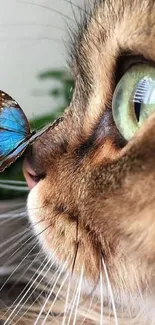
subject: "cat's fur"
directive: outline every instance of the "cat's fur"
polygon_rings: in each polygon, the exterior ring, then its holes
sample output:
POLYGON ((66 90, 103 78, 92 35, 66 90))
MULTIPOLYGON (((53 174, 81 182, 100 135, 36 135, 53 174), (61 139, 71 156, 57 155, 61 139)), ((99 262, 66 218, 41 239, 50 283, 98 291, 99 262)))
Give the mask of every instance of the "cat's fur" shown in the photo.
MULTIPOLYGON (((84 282, 82 286, 81 295, 88 306, 93 294, 98 301, 93 310, 88 316, 80 306, 75 324, 81 324, 82 315, 86 315, 85 324, 100 324, 102 310, 103 312, 103 324, 154 324, 155 274, 155 194, 154 190, 155 182, 155 117, 154 112, 128 144, 118 131, 113 120, 111 106, 114 89, 127 68, 136 62, 147 62, 153 66, 155 59, 155 0, 101 0, 95 2, 90 11, 88 6, 85 10, 84 18, 75 36, 71 53, 72 59, 71 65, 75 81, 75 87, 70 106, 65 112, 62 119, 37 140, 27 158, 30 164, 37 174, 43 177, 30 193, 28 200, 28 210, 30 218, 33 224, 38 223, 34 230, 39 234, 41 244, 48 256, 54 255, 59 266, 66 264, 74 283, 83 274, 84 282), (103 295, 104 309, 100 308, 101 291, 103 295)), ((45 324, 62 324, 63 316, 54 316, 45 324)), ((56 302, 58 310, 63 313, 65 302, 64 298, 64 303, 56 302)))

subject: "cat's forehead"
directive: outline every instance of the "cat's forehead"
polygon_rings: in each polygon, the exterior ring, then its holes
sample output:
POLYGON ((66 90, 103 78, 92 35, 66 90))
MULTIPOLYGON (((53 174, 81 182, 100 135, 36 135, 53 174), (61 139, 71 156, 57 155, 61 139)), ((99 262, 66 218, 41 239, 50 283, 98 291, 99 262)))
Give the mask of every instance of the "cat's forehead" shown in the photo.
POLYGON ((96 0, 81 8, 80 9, 80 22, 74 34, 71 50, 71 60, 75 74, 81 77, 81 81, 87 87, 88 91, 87 96, 94 85, 94 74, 99 68, 101 72, 103 68, 107 69, 111 64, 115 65, 118 56, 122 56, 126 50, 128 56, 129 51, 137 54, 142 52, 141 46, 148 48, 148 42, 144 43, 144 39, 148 41, 148 35, 153 36, 153 30, 150 26, 154 27, 155 9, 155 2, 152 0, 117 0, 119 1, 112 0, 96 0), (137 42, 141 45, 137 48, 137 42))

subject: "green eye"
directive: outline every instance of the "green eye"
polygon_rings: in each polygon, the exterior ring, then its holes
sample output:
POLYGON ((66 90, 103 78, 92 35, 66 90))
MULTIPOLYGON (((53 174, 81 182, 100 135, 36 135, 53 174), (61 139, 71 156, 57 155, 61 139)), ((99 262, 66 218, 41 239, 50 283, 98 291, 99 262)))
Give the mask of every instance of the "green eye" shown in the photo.
POLYGON ((155 109, 155 69, 152 67, 145 64, 140 64, 134 66, 127 71, 121 79, 116 88, 113 97, 112 105, 113 117, 116 125, 118 129, 122 135, 126 140, 130 140, 143 123, 148 117, 155 109))

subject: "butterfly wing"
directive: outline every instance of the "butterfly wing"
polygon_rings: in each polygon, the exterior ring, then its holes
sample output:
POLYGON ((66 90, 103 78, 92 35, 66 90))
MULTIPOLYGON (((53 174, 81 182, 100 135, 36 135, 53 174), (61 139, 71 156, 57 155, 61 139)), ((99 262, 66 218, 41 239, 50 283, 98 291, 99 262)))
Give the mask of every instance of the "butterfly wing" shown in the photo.
POLYGON ((22 143, 15 149, 14 150, 11 154, 10 152, 9 155, 4 158, 0 160, 0 172, 3 172, 5 169, 6 168, 10 166, 17 158, 19 158, 26 149, 28 146, 30 142, 30 140, 28 140, 22 143))
POLYGON ((9 131, 2 129, 0 129, 0 160, 3 160, 8 154, 13 152, 13 150, 17 148, 25 139, 25 138, 22 134, 16 133, 13 131, 9 131))
POLYGON ((30 128, 27 118, 18 104, 14 99, 4 92, 0 91, 0 172, 2 171, 9 165, 25 150, 28 145, 28 139, 31 137, 30 128))
POLYGON ((30 134, 30 127, 27 119, 24 113, 19 105, 12 97, 5 93, 1 91, 0 92, 0 128, 4 128, 8 130, 16 131, 17 133, 21 133, 26 136, 26 135, 30 134))

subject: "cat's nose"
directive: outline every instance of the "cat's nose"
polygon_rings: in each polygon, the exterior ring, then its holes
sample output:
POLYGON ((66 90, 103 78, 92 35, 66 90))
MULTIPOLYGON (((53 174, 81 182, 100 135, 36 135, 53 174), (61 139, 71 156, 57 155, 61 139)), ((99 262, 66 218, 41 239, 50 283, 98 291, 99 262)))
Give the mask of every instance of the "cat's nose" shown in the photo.
POLYGON ((40 179, 37 175, 36 173, 30 165, 30 164, 27 158, 25 158, 23 164, 23 173, 28 186, 30 190, 36 186, 40 179))

